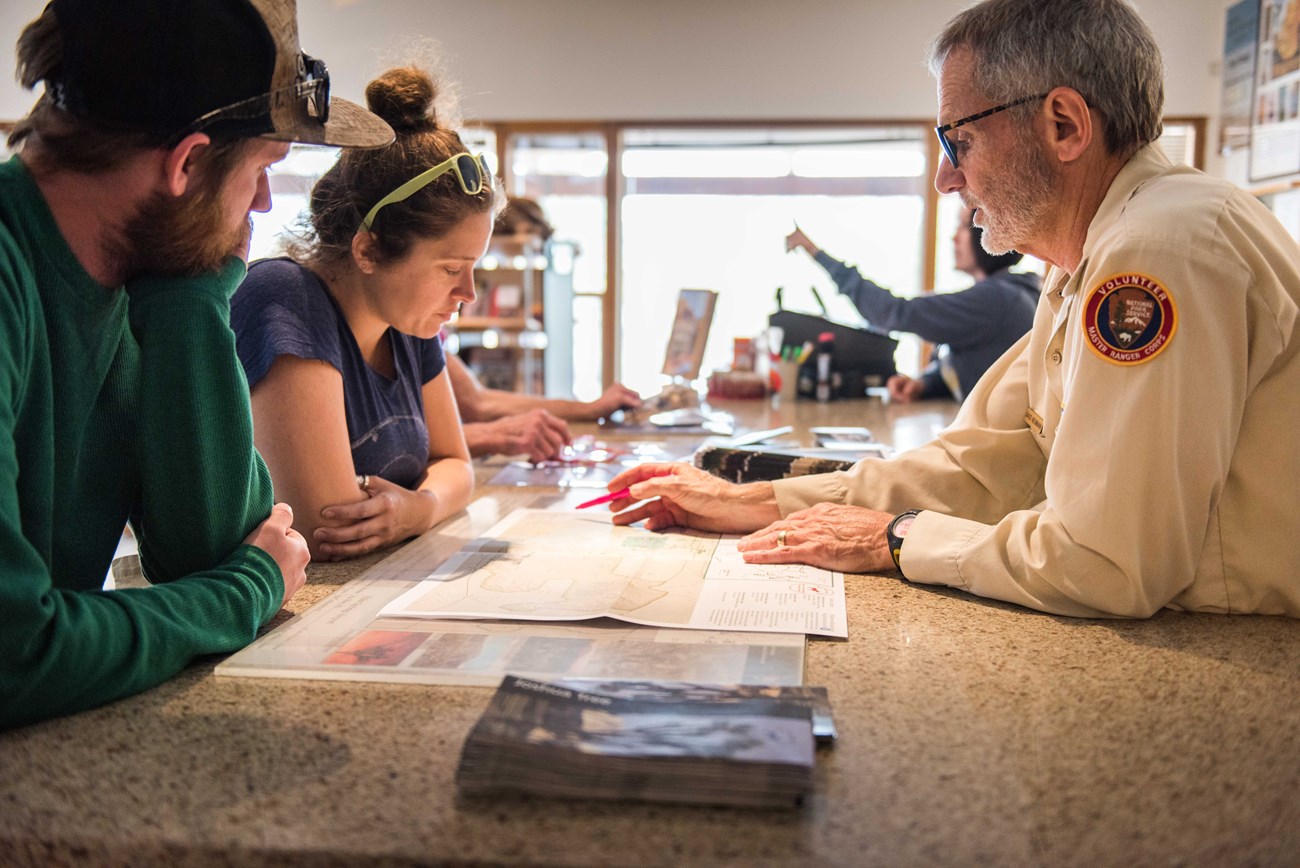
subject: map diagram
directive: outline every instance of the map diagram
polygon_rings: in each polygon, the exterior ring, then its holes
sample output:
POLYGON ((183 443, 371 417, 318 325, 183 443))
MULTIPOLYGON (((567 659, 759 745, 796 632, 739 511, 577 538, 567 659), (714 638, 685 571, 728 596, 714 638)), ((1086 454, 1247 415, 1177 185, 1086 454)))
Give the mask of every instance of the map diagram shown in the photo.
POLYGON ((607 617, 650 626, 807 633, 832 636, 847 636, 842 575, 802 565, 754 565, 745 563, 736 549, 736 538, 692 531, 652 532, 642 528, 613 526, 606 515, 571 511, 518 510, 457 552, 411 590, 383 608, 382 616, 392 618, 476 618, 560 621, 607 617))

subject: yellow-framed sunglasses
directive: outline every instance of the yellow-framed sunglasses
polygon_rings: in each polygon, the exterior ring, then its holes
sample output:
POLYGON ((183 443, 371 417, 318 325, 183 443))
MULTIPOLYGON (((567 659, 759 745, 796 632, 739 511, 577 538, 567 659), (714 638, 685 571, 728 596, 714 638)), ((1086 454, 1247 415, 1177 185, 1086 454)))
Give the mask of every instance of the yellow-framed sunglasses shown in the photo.
POLYGON ((455 174, 464 193, 468 195, 478 195, 486 185, 489 172, 483 154, 473 155, 467 152, 462 152, 412 178, 385 196, 371 208, 362 221, 364 227, 369 231, 376 215, 384 206, 404 200, 417 192, 442 175, 451 172, 455 174))

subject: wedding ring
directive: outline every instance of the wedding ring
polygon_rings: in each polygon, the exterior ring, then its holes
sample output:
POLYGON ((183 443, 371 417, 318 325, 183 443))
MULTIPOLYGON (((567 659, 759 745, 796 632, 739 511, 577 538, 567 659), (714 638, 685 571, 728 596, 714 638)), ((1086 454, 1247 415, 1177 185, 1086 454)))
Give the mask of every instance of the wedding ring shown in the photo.
POLYGON ((363 474, 364 475, 357 475, 356 480, 357 484, 360 489, 368 491, 369 477, 363 474))
POLYGON ((786 545, 786 539, 787 531, 783 529, 777 533, 777 546, 782 547, 786 545))

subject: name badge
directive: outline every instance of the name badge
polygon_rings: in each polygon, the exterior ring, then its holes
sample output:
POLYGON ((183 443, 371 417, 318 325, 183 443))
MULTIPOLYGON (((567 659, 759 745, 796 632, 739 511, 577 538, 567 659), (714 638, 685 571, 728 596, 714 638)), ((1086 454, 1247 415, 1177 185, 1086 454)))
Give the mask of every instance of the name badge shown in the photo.
POLYGON ((1043 436, 1044 425, 1042 417, 1032 408, 1028 408, 1025 413, 1024 420, 1027 426, 1039 437, 1043 436))

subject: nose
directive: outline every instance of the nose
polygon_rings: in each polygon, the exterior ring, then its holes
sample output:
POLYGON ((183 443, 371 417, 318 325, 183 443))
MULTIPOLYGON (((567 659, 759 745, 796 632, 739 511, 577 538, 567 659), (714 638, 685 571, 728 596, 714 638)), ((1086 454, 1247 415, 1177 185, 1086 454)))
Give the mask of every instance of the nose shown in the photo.
POLYGON ((956 192, 965 186, 964 175, 961 170, 953 167, 946 155, 941 155, 937 166, 934 184, 936 189, 943 194, 956 192))
POLYGON ((271 209, 272 203, 271 193, 269 187, 269 180, 267 172, 263 171, 259 176, 254 198, 250 210, 262 213, 268 212, 271 209))
POLYGON ((453 297, 462 300, 464 304, 471 304, 476 300, 477 294, 472 270, 467 268, 461 279, 457 283, 453 291, 453 297))

